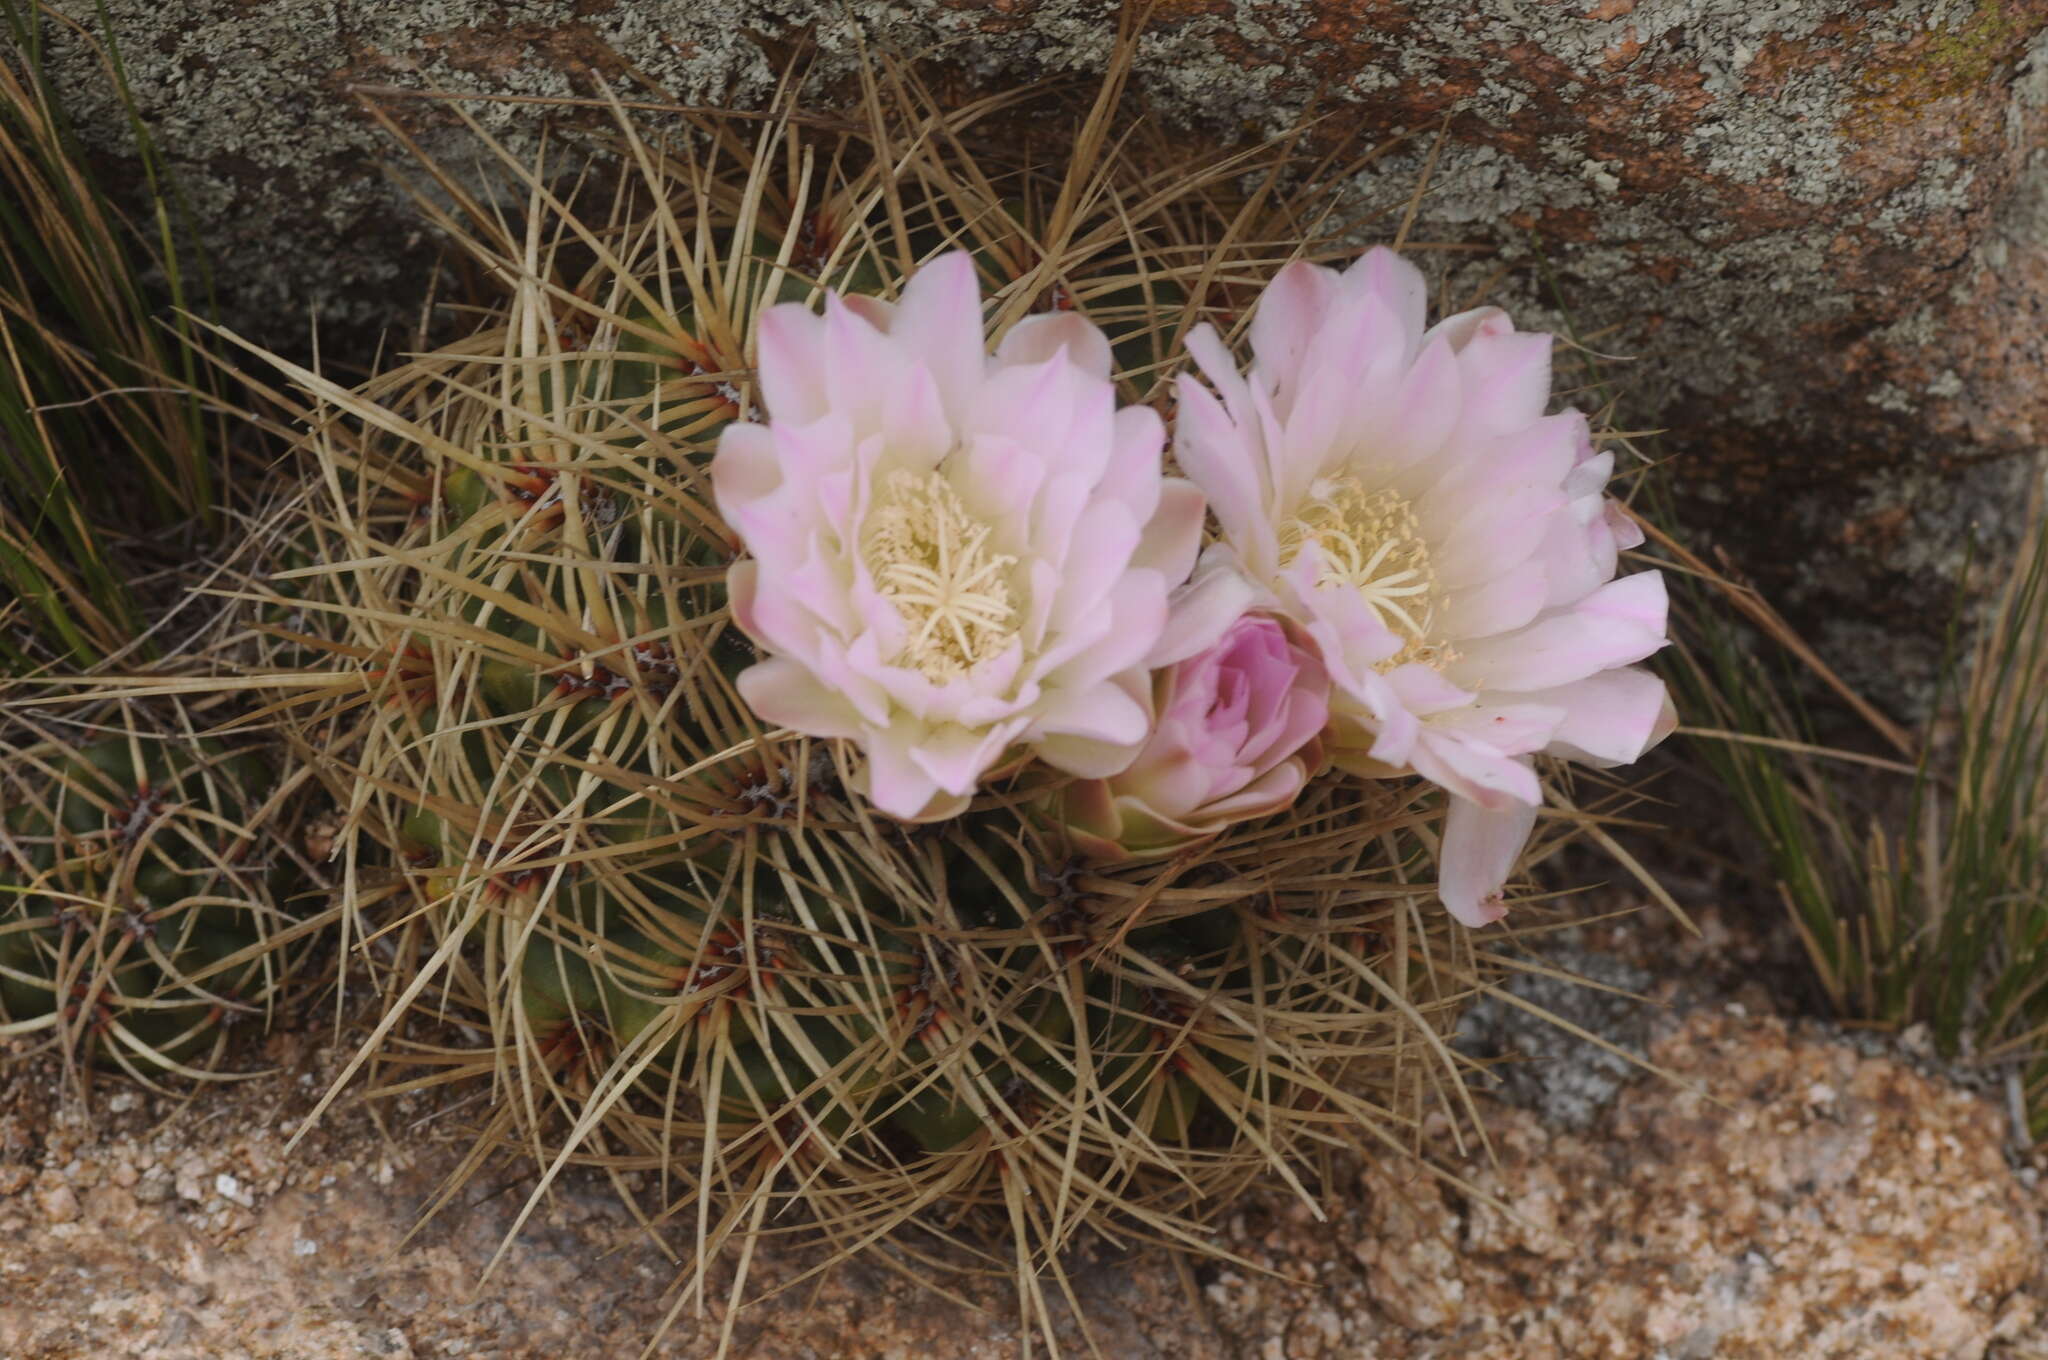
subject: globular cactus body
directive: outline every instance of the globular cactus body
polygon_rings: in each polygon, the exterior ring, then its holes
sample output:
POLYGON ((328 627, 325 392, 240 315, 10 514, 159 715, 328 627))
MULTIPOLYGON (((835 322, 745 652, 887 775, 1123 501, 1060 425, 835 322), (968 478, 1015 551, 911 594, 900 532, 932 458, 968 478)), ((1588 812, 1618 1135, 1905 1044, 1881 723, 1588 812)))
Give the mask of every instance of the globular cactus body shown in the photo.
POLYGON ((666 161, 604 235, 615 247, 574 277, 474 242, 489 274, 520 281, 486 330, 385 386, 405 397, 390 413, 314 426, 310 485, 440 487, 424 512, 392 496, 357 513, 349 567, 310 588, 357 629, 331 679, 327 730, 357 732, 335 787, 371 790, 353 849, 365 873, 396 871, 415 887, 390 946, 390 992, 421 997, 422 1020, 455 1014, 498 1052, 443 1067, 490 1072, 505 1087, 488 1133, 509 1145, 649 1173, 696 1217, 712 1254, 793 1200, 818 1206, 816 1230, 851 1250, 911 1223, 970 1224, 1027 1239, 1016 1253, 1039 1270, 1091 1222, 1189 1245, 1235 1185, 1414 1128, 1432 1079, 1428 1054, 1479 976, 1470 948, 1427 911, 1418 838, 1433 813, 1410 790, 1343 779, 1323 780, 1286 815, 1239 827, 1183 855, 1092 865, 1038 811, 1044 771, 996 778, 966 815, 941 827, 902 827, 880 817, 858 792, 857 753, 762 724, 735 680, 757 659, 723 592, 738 542, 720 520, 705 475, 721 431, 758 415, 753 328, 761 308, 824 287, 886 298, 920 258, 954 245, 975 253, 995 328, 1046 307, 1099 308, 1130 398, 1158 391, 1175 338, 1192 319, 1221 318, 1201 256, 1167 245, 1232 222, 1200 197, 1235 181, 1221 173, 1181 199, 1154 183, 1123 198, 1159 215, 1130 221, 1080 193, 1005 199, 972 176, 946 173, 931 158, 952 155, 950 133, 906 157, 877 145, 782 176, 778 151, 745 193, 695 161, 666 161), (1045 205, 1085 200, 1095 215, 1053 229, 1045 205), (405 961, 441 960, 437 987, 411 990, 405 961), (365 469, 357 451, 376 447, 390 466, 365 469))
POLYGON ((262 1013, 287 965, 273 944, 288 928, 279 906, 295 885, 296 866, 265 839, 276 832, 251 824, 276 781, 263 758, 213 741, 152 735, 106 737, 71 749, 51 740, 15 745, 6 779, 5 843, 0 843, 0 1021, 19 1034, 52 1034, 101 1061, 145 1076, 183 1070, 220 1046, 235 1020, 262 1013))

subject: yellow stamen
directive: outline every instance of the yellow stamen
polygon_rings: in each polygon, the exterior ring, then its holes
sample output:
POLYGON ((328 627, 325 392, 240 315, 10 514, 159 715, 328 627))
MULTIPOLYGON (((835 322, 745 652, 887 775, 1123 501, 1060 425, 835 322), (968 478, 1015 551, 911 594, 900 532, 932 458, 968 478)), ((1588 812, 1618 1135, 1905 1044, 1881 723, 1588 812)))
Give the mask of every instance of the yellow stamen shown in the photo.
POLYGON ((1290 565, 1309 542, 1317 546, 1322 561, 1321 582, 1352 586, 1390 629, 1407 640, 1402 652, 1382 664, 1382 669, 1415 661, 1439 669, 1454 657, 1449 647, 1429 640, 1441 594, 1417 516, 1408 502, 1391 489, 1368 489, 1354 478, 1316 482, 1297 517, 1283 526, 1280 536, 1282 565, 1290 565))
POLYGON ((1016 558, 988 550, 992 527, 971 515, 940 471, 921 476, 899 469, 886 477, 864 527, 862 552, 880 593, 891 600, 908 627, 908 636, 896 661, 911 666, 938 684, 954 678, 980 663, 1000 654, 1017 634, 1017 614, 1008 576, 1016 558))

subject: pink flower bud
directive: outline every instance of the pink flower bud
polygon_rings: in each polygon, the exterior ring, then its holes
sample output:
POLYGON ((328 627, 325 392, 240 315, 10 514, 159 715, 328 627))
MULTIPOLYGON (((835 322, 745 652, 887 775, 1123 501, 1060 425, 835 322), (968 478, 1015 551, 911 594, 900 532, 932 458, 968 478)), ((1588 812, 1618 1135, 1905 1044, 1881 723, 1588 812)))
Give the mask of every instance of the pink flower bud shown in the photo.
POLYGON ((1084 849, 1100 858, 1117 859, 1160 853, 1287 807, 1323 764, 1322 732, 1328 720, 1329 679, 1315 649, 1292 623, 1269 613, 1245 613, 1210 647, 1159 672, 1155 678, 1155 726, 1135 762, 1117 776, 1073 783, 1061 791, 1056 811, 1084 849))

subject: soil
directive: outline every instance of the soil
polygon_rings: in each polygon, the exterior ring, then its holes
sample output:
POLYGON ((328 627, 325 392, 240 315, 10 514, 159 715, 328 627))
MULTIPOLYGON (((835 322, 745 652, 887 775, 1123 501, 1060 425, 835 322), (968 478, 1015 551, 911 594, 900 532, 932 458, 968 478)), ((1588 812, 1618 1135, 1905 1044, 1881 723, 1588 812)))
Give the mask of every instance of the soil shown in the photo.
MULTIPOLYGON (((1647 923, 1576 930, 1545 949, 1614 985, 1641 984, 1651 999, 1600 1022, 1619 1050, 1607 1066, 1552 1047, 1480 1101, 1477 1123, 1425 1129, 1430 1150, 1463 1184, 1446 1183, 1399 1159, 1334 1161, 1321 1216, 1277 1184, 1246 1197, 1218 1225, 1226 1262, 1177 1262, 1159 1253, 1069 1261, 1085 1335, 1065 1306, 1052 1340, 1060 1354, 1114 1357, 1518 1357, 1928 1357, 2048 1357, 2048 1194, 1995 1099, 1952 1080, 1924 1055, 1779 1017, 1741 942, 1709 915, 1704 939, 1647 923)), ((517 1234, 486 1279, 531 1184, 513 1168, 487 1169, 416 1233, 412 1230, 462 1153, 458 1109, 341 1103, 286 1149, 351 1047, 320 1025, 266 1041, 267 1074, 179 1099, 105 1081, 83 1104, 48 1058, 0 1059, 0 1356, 8 1360, 282 1360, 286 1357, 566 1357, 632 1355, 715 1355, 726 1323, 721 1306, 688 1300, 664 1334, 678 1267, 601 1179, 567 1178, 517 1234)), ((866 1259, 811 1276, 816 1257, 765 1245, 749 1278, 781 1293, 733 1318, 729 1353, 752 1360, 1045 1355, 1043 1338, 1026 1347, 1012 1290, 994 1279, 937 1275, 906 1257, 866 1259)), ((1477 1054, 1537 1048, 1516 1007, 1478 1013, 1467 1046, 1477 1054)))

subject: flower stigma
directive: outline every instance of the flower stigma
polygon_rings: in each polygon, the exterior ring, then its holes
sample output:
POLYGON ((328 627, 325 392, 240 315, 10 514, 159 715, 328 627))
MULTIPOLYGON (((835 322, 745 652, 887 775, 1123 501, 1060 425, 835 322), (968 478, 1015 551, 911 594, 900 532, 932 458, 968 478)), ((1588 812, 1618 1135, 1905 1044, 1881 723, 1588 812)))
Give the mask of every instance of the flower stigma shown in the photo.
POLYGON ((899 468, 887 474, 865 526, 862 553, 880 594, 890 600, 907 626, 906 638, 895 661, 917 670, 934 683, 945 683, 1003 652, 1018 633, 1018 614, 1007 577, 1017 558, 988 550, 992 527, 969 512, 943 474, 936 470, 921 476, 899 468))
POLYGON ((1282 566, 1291 565, 1310 542, 1316 545, 1321 558, 1320 582, 1349 586, 1405 644, 1400 653, 1379 665, 1382 670, 1413 661, 1439 669, 1452 658, 1447 648, 1428 642, 1441 593, 1420 524, 1409 502, 1390 489, 1368 489, 1355 478, 1317 480, 1297 516, 1283 527, 1280 536, 1282 566))

